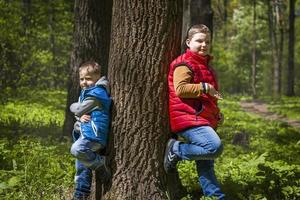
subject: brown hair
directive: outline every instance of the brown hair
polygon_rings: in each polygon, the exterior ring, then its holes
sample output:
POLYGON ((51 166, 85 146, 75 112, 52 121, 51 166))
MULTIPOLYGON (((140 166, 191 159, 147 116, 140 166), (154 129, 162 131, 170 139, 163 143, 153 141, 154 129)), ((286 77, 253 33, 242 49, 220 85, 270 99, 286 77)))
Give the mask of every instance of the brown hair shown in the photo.
POLYGON ((101 66, 97 63, 93 61, 88 61, 83 63, 82 63, 79 68, 79 72, 80 72, 85 69, 86 69, 88 73, 93 74, 95 74, 100 75, 101 71, 101 66))
POLYGON ((210 30, 209 29, 206 25, 202 24, 197 24, 192 26, 188 29, 186 39, 191 39, 193 36, 194 35, 197 33, 201 33, 210 34, 210 30))

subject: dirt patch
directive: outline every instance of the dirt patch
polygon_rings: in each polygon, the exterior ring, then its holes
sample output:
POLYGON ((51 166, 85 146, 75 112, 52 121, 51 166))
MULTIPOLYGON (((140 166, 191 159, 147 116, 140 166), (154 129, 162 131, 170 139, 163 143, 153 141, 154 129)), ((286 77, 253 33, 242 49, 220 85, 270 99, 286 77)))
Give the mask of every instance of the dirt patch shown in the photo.
POLYGON ((279 121, 284 122, 296 128, 300 128, 300 121, 295 120, 291 120, 286 117, 282 116, 268 110, 267 105, 263 101, 259 101, 257 100, 255 101, 241 101, 240 104, 243 110, 247 112, 250 112, 259 115, 264 118, 268 120, 275 120, 279 121))

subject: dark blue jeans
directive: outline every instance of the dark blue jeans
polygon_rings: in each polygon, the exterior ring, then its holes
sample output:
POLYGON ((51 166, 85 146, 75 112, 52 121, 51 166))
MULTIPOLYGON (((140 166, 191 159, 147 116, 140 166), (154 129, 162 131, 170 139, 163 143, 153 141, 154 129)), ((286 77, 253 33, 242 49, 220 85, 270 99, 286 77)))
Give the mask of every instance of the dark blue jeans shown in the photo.
POLYGON ((207 126, 202 126, 198 127, 194 127, 183 131, 178 134, 186 139, 189 143, 176 142, 173 147, 173 152, 177 155, 183 160, 195 160, 198 174, 199 178, 199 182, 205 196, 214 196, 220 199, 224 199, 224 194, 222 193, 214 172, 214 159, 219 156, 222 152, 223 146, 219 137, 215 131, 211 127, 207 126))
POLYGON ((84 138, 82 136, 80 133, 74 131, 73 134, 73 138, 74 142, 71 148, 71 154, 75 156, 76 157, 75 168, 76 166, 75 183, 75 187, 74 198, 79 198, 88 197, 90 193, 92 180, 92 170, 94 170, 103 165, 103 161, 102 156, 95 152, 104 147, 100 143, 94 142, 84 138))

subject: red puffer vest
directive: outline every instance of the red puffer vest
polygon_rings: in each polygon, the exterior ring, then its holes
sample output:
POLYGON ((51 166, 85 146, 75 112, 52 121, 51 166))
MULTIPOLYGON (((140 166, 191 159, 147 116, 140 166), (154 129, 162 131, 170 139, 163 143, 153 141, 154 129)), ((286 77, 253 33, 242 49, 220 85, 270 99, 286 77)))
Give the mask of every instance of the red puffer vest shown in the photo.
POLYGON ((193 73, 193 78, 191 83, 197 83, 204 82, 209 83, 214 86, 217 91, 218 87, 216 79, 215 73, 212 68, 208 66, 208 63, 211 58, 210 56, 202 56, 196 53, 192 52, 188 49, 186 52, 177 58, 171 63, 168 76, 169 94, 169 109, 171 128, 172 132, 178 132, 191 127, 197 126, 208 125, 216 129, 218 123, 219 117, 219 109, 217 106, 217 99, 213 97, 208 94, 203 94, 198 98, 181 98, 176 95, 173 82, 173 74, 176 67, 184 65, 188 67, 193 73))

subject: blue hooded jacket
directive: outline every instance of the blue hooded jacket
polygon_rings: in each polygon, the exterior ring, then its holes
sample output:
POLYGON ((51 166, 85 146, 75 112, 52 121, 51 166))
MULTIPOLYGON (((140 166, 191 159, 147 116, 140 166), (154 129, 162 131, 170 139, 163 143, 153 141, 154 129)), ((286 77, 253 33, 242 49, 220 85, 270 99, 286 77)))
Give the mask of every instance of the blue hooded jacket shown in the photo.
POLYGON ((78 103, 73 103, 70 107, 71 112, 73 112, 78 119, 83 115, 87 114, 91 116, 91 120, 87 122, 76 122, 74 126, 76 132, 76 127, 80 126, 80 132, 83 138, 86 138, 92 141, 98 142, 105 146, 106 146, 108 136, 110 120, 110 114, 111 98, 109 94, 109 88, 107 79, 105 77, 101 77, 94 86, 88 88, 81 91, 78 103), (92 102, 87 106, 86 107, 87 102, 92 102))

